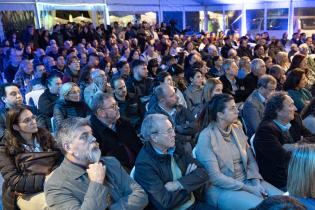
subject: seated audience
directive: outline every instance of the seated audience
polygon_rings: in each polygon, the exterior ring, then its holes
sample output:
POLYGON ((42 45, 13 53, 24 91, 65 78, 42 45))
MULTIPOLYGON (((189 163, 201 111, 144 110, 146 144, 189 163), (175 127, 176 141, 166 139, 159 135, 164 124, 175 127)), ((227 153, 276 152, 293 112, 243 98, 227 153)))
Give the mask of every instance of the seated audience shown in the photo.
POLYGON ((4 135, 5 128, 6 122, 6 115, 7 111, 18 107, 23 106, 23 100, 22 95, 17 85, 13 83, 5 83, 1 85, 0 90, 0 95, 1 99, 4 104, 4 107, 0 109, 0 138, 1 140, 4 135))
POLYGON ((90 110, 88 106, 85 102, 81 101, 80 100, 80 89, 77 85, 77 84, 70 82, 63 84, 60 89, 60 93, 59 98, 56 102, 55 106, 54 107, 53 115, 57 130, 62 125, 62 121, 65 119, 73 117, 86 117, 90 114, 90 110))
POLYGON ((220 79, 223 84, 223 88, 222 92, 225 93, 232 95, 234 98, 236 103, 242 102, 246 100, 246 94, 244 85, 242 80, 237 79, 238 71, 238 67, 233 59, 226 59, 223 63, 222 68, 224 72, 224 75, 220 77, 220 79))
POLYGON ((223 86, 222 82, 219 79, 215 78, 209 78, 205 84, 205 85, 203 89, 202 97, 203 105, 207 104, 212 98, 213 96, 218 94, 222 94, 223 86))
POLYGON ((307 84, 307 78, 305 72, 301 69, 294 69, 289 73, 285 83, 284 84, 284 90, 288 92, 288 94, 293 100, 298 112, 300 113, 304 107, 306 105, 309 103, 312 97, 311 93, 305 88, 307 84))
POLYGON ((208 173, 211 185, 208 189, 206 195, 206 201, 211 205, 223 210, 231 209, 246 210, 259 204, 263 199, 269 195, 278 195, 283 193, 283 192, 264 181, 259 173, 258 167, 250 147, 247 142, 247 137, 244 133, 241 125, 237 121, 239 112, 232 96, 227 94, 220 94, 214 96, 205 108, 207 110, 200 117, 201 132, 199 136, 197 144, 195 148, 195 156, 206 169, 208 173))
POLYGON ((46 78, 47 74, 43 77, 42 78, 43 82, 46 86, 47 87, 44 92, 39 98, 38 106, 39 118, 39 122, 38 123, 40 127, 43 127, 52 131, 51 119, 53 116, 53 112, 55 104, 58 99, 59 90, 60 90, 62 83, 61 79, 57 76, 53 76, 46 78))
POLYGON ((268 75, 263 75, 265 76, 260 77, 257 84, 258 88, 251 93, 251 94, 246 100, 243 106, 242 112, 241 114, 243 118, 246 127, 247 133, 246 133, 249 138, 255 133, 257 128, 261 121, 262 121, 265 107, 265 104, 268 99, 275 91, 277 85, 277 81, 272 76, 268 75))
POLYGON ((155 93, 158 102, 154 104, 146 114, 146 115, 153 114, 163 114, 167 116, 174 127, 176 134, 176 146, 189 153, 191 153, 193 147, 195 143, 194 135, 196 134, 197 130, 194 116, 188 109, 178 104, 178 99, 175 93, 175 88, 167 84, 162 84, 155 88, 155 93))
POLYGON ((19 109, 12 109, 7 112, 6 119, 6 128, 5 135, 0 147, 0 166, 1 174, 4 179, 4 184, 2 193, 4 209, 17 209, 16 206, 21 210, 32 209, 42 210, 47 209, 43 188, 50 174, 58 165, 62 157, 60 152, 57 148, 54 140, 50 133, 44 129, 38 128, 35 115, 27 108, 21 108, 19 109))
POLYGON ((278 91, 282 91, 283 89, 283 84, 285 83, 286 79, 285 71, 284 70, 281 66, 277 65, 274 65, 270 68, 269 73, 270 75, 274 77, 277 81, 277 85, 276 90, 278 91))
POLYGON ((201 202, 206 187, 208 183, 208 177, 207 173, 197 160, 193 159, 190 154, 179 151, 177 147, 175 150, 175 132, 171 122, 167 116, 160 114, 151 114, 145 118, 141 127, 141 135, 144 141, 144 145, 139 154, 136 161, 134 177, 137 182, 141 185, 148 194, 150 203, 153 206, 149 209, 214 209, 205 203, 201 202))
POLYGON ((262 76, 266 74, 266 67, 265 62, 261 59, 255 58, 251 63, 250 67, 251 71, 244 79, 244 85, 246 93, 246 99, 257 87, 258 79, 262 76))
POLYGON ((315 181, 314 183, 315 175, 315 169, 314 165, 315 155, 315 146, 312 144, 305 144, 299 146, 294 152, 289 163, 288 170, 288 175, 287 188, 290 196, 294 197, 307 207, 307 209, 311 210, 315 210, 315 181))
POLYGON ((112 95, 105 93, 98 92, 93 98, 91 105, 91 109, 93 113, 90 119, 92 131, 96 139, 99 144, 102 155, 110 155, 116 157, 125 168, 130 171, 134 165, 136 157, 142 146, 142 144, 136 133, 136 130, 132 126, 129 121, 125 119, 120 117, 119 108, 117 103, 112 95))
POLYGON ((63 77, 62 82, 65 83, 69 82, 78 83, 80 74, 80 61, 78 57, 74 56, 67 58, 67 66, 64 73, 63 77))
POLYGON ((131 124, 136 130, 140 129, 141 124, 143 116, 143 113, 141 113, 140 104, 139 98, 134 95, 135 94, 128 93, 125 82, 125 80, 121 78, 115 78, 117 79, 112 79, 112 83, 113 93, 114 98, 118 104, 120 115, 120 116, 125 118, 129 120, 131 124))
POLYGON ((265 106, 264 117, 257 129, 253 143, 256 155, 256 159, 261 173, 264 179, 277 187, 286 191, 287 173, 287 168, 291 155, 290 151, 294 148, 294 143, 299 141, 306 137, 310 136, 310 132, 303 126, 300 117, 295 115, 295 111, 297 110, 291 97, 283 92, 279 92, 272 95, 267 102, 265 106))
POLYGON ((148 202, 147 196, 143 189, 127 174, 116 158, 112 157, 101 157, 101 152, 92 133, 92 130, 87 119, 77 118, 64 119, 63 125, 58 131, 56 139, 60 145, 65 157, 62 163, 54 172, 48 180, 44 187, 47 205, 52 210, 68 209, 79 210, 83 209, 96 210, 113 209, 117 210, 124 209, 144 209, 148 202))
POLYGON ((187 88, 184 93, 184 95, 187 105, 188 110, 196 117, 200 114, 201 111, 203 106, 202 101, 203 83, 203 79, 202 72, 199 70, 192 70, 188 72, 186 72, 186 78, 190 83, 190 84, 187 88))
POLYGON ((93 71, 90 76, 91 76, 92 83, 85 87, 83 93, 84 91, 84 100, 86 104, 90 107, 91 107, 91 102, 93 98, 94 95, 98 92, 111 92, 111 88, 107 81, 107 77, 104 71, 100 69, 97 69, 93 71))
POLYGON ((139 61, 134 61, 132 65, 133 74, 129 76, 127 80, 126 79, 126 84, 128 92, 131 93, 135 94, 136 96, 140 98, 142 111, 144 113, 145 108, 145 104, 149 101, 152 91, 153 85, 153 80, 150 78, 148 78, 148 74, 147 65, 142 61, 137 60, 139 61))

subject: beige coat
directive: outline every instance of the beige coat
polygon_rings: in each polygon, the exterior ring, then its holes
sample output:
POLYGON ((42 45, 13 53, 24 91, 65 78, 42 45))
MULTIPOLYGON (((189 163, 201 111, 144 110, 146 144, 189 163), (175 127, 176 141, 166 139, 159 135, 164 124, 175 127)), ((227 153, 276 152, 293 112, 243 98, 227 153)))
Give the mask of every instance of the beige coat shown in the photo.
MULTIPOLYGON (((215 123, 210 123, 200 134, 195 150, 196 158, 201 162, 208 172, 211 185, 208 190, 207 195, 207 201, 211 204, 217 205, 217 201, 219 197, 222 190, 239 190, 243 187, 244 183, 234 179, 233 177, 234 173, 234 169, 232 153, 227 145, 227 142, 223 138, 220 132, 215 123)), ((237 124, 232 124, 232 129, 231 131, 241 155, 242 162, 246 172, 247 179, 263 179, 259 173, 258 167, 252 152, 247 142, 247 137, 244 133, 241 125, 237 124)))

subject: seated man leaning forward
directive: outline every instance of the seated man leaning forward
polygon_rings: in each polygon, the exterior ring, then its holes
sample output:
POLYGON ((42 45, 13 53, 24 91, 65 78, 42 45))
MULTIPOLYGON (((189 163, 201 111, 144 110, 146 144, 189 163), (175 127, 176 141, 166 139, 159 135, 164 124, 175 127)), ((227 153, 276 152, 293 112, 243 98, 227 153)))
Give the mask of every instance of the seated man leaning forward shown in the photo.
POLYGON ((200 202, 207 184, 208 177, 207 173, 197 160, 193 159, 190 154, 179 152, 177 148, 175 151, 175 133, 171 123, 166 115, 160 114, 150 114, 143 121, 141 129, 141 134, 144 141, 144 145, 139 154, 136 160, 134 178, 145 190, 148 194, 150 203, 151 204, 150 209, 213 209, 205 203, 200 202))
POLYGON ((51 210, 75 209, 86 210, 122 209, 130 209, 135 210, 142 209, 147 205, 148 201, 147 195, 141 187, 133 180, 129 176, 124 170, 117 159, 113 157, 102 157, 100 161, 101 152, 93 135, 87 119, 75 117, 67 119, 63 121, 63 125, 58 131, 56 139, 61 146, 61 148, 65 155, 64 161, 54 172, 48 180, 44 188, 47 204, 51 210))

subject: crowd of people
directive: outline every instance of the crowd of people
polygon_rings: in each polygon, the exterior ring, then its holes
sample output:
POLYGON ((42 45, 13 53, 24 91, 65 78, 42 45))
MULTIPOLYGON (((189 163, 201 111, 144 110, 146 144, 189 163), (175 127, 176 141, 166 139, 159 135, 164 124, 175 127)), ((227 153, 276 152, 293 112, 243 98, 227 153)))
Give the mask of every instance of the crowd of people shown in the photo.
POLYGON ((0 93, 2 104, 0 115, 0 170, 4 180, 2 193, 4 210, 63 209, 184 209, 261 210, 277 206, 281 209, 315 209, 315 137, 315 68, 313 39, 302 32, 296 32, 290 41, 286 32, 281 39, 269 37, 268 33, 241 36, 231 29, 227 34, 210 32, 190 36, 179 32, 174 25, 161 24, 151 25, 145 22, 138 24, 129 23, 124 27, 115 22, 112 26, 68 23, 54 26, 53 32, 28 26, 23 34, 12 33, 3 43, 0 49, 1 88, 0 93))

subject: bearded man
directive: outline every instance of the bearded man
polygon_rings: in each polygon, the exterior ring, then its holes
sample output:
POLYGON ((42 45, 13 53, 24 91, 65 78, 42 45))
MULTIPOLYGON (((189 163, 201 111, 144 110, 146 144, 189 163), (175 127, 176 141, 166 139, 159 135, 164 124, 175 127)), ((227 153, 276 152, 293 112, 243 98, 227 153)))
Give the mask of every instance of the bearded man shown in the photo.
POLYGON ((117 159, 113 157, 101 157, 101 152, 95 138, 92 134, 92 130, 87 119, 83 118, 68 118, 62 124, 62 128, 58 130, 56 138, 65 156, 64 160, 60 166, 53 173, 45 184, 44 188, 47 204, 51 210, 72 209, 88 210, 121 209, 142 209, 148 204, 148 199, 144 190, 133 180, 129 176, 124 170, 117 159))

